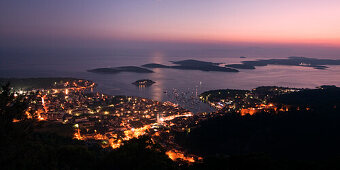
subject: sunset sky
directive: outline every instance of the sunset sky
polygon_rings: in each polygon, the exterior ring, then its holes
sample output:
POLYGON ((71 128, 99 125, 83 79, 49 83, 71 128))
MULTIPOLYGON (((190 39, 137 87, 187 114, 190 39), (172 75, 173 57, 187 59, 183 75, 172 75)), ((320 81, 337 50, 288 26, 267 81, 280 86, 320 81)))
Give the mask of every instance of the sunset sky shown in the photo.
POLYGON ((52 41, 56 43, 87 41, 91 42, 132 41, 159 41, 200 42, 239 42, 268 43, 319 44, 335 46, 340 46, 340 0, 334 0, 99 0, 1 0, 0 5, 0 35, 2 44, 22 45, 29 44, 43 44, 52 41))

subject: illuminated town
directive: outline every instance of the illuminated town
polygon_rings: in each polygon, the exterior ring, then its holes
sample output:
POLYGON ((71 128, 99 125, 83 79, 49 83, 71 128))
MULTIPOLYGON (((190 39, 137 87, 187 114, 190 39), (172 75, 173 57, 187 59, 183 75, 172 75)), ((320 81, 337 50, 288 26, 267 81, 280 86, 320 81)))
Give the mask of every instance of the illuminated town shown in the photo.
POLYGON ((37 89, 26 91, 19 90, 17 94, 26 94, 32 98, 29 106, 26 112, 27 117, 45 121, 55 122, 72 125, 74 129, 74 139, 86 141, 90 144, 95 143, 100 145, 104 148, 118 148, 131 139, 146 135, 159 144, 166 150, 166 154, 174 161, 179 160, 189 163, 200 161, 201 157, 188 153, 175 142, 174 132, 185 132, 190 133, 190 129, 200 122, 209 118, 222 115, 226 113, 234 111, 242 115, 252 114, 262 111, 288 111, 289 106, 277 106, 272 103, 268 103, 268 99, 276 95, 298 91, 298 89, 271 87, 261 87, 251 90, 215 90, 206 92, 200 95, 201 100, 208 103, 218 110, 215 112, 194 114, 187 110, 180 107, 176 104, 169 102, 161 102, 139 97, 125 96, 111 96, 99 93, 94 91, 96 83, 86 80, 75 80, 63 82, 55 82, 53 88, 45 89, 37 89))
POLYGON ((170 102, 160 102, 138 97, 120 96, 111 96, 92 91, 96 84, 86 80, 75 80, 72 82, 55 83, 54 88, 50 89, 36 89, 28 91, 19 90, 17 94, 26 94, 32 98, 26 114, 28 118, 35 118, 41 121, 59 122, 65 124, 71 124, 75 129, 74 137, 75 139, 87 141, 89 143, 97 143, 104 147, 119 148, 125 141, 145 135, 149 136, 167 150, 166 154, 173 160, 179 159, 191 163, 201 159, 201 158, 194 155, 184 154, 179 146, 175 144, 171 131, 184 131, 188 130, 190 121, 185 121, 194 116, 191 112, 178 106, 170 102))
POLYGON ((302 89, 280 87, 272 86, 264 86, 260 87, 250 90, 233 90, 229 89, 223 90, 214 90, 205 92, 200 95, 200 99, 205 102, 207 102, 210 106, 215 108, 219 111, 227 112, 234 111, 243 115, 248 115, 246 114, 252 115, 259 112, 263 111, 268 112, 272 111, 276 112, 281 111, 288 111, 290 106, 280 104, 276 104, 272 103, 271 99, 276 96, 289 93, 300 91, 302 89))

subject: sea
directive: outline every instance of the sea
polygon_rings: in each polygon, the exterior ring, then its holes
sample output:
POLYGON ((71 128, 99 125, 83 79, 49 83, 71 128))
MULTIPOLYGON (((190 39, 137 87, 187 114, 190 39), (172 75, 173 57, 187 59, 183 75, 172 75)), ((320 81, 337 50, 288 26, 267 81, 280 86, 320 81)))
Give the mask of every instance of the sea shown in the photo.
POLYGON ((200 93, 210 90, 219 89, 251 89, 261 86, 280 86, 298 88, 313 88, 323 85, 333 85, 340 86, 340 66, 329 66, 329 68, 324 70, 319 70, 308 67, 271 65, 262 67, 258 67, 254 70, 239 69, 239 73, 225 72, 210 72, 195 70, 181 70, 161 68, 152 69, 155 73, 131 73, 125 72, 114 74, 99 74, 87 72, 88 69, 107 67, 132 66, 139 66, 150 63, 155 63, 171 65, 171 61, 175 61, 191 59, 227 64, 236 64, 244 61, 275 58, 286 58, 290 56, 300 56, 316 58, 336 59, 340 59, 338 56, 333 54, 328 56, 324 54, 320 56, 306 52, 296 52, 280 50, 276 53, 274 49, 269 53, 263 53, 258 48, 236 49, 187 49, 183 48, 179 49, 140 49, 129 48, 125 49, 117 49, 100 51, 100 49, 94 50, 79 49, 75 50, 22 50, 2 51, 0 62, 0 77, 13 78, 50 77, 71 77, 92 80, 97 84, 97 90, 108 95, 118 95, 137 96, 151 99, 159 101, 170 101, 190 110, 195 113, 200 112, 207 112, 215 110, 207 104, 200 102, 198 97, 200 93), (139 87, 131 84, 140 79, 149 79, 157 82, 149 87, 139 87))

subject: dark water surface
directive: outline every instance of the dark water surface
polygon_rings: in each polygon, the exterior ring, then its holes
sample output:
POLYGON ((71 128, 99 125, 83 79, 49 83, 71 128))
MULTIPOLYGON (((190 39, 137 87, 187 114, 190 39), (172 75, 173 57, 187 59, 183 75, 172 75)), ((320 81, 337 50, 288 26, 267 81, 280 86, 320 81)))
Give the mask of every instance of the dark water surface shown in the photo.
POLYGON ((1 56, 0 69, 0 77, 71 77, 87 79, 95 81, 98 85, 98 90, 104 93, 112 95, 127 95, 144 97, 160 101, 171 101, 187 108, 195 112, 212 110, 207 105, 199 102, 196 96, 205 90, 230 88, 237 89, 250 89, 259 86, 264 86, 271 85, 304 88, 312 88, 322 85, 335 85, 340 86, 340 66, 332 66, 324 71, 306 67, 290 66, 272 66, 258 67, 254 70, 244 70, 240 69, 240 73, 217 72, 209 72, 189 70, 161 69, 153 69, 154 73, 128 73, 106 74, 97 74, 88 72, 85 70, 101 67, 132 66, 139 66, 150 63, 172 64, 168 62, 187 59, 192 59, 230 64, 234 64, 246 60, 253 60, 267 58, 285 58, 282 56, 270 56, 248 55, 247 58, 240 58, 241 55, 231 55, 222 51, 206 50, 188 51, 190 50, 174 51, 150 50, 117 50, 107 54, 83 53, 66 53, 64 54, 48 52, 24 53, 5 54, 1 56), (131 83, 139 79, 151 79, 157 83, 147 88, 143 88, 137 87, 131 83))

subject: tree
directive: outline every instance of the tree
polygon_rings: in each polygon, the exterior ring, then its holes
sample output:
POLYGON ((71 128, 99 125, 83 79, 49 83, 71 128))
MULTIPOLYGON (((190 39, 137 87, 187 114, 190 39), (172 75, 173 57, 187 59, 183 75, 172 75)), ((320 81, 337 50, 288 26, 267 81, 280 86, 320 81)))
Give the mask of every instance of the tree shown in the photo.
POLYGON ((27 109, 28 105, 27 99, 22 95, 15 96, 15 95, 11 90, 10 85, 8 82, 6 85, 2 85, 1 87, 0 100, 0 125, 1 137, 5 137, 3 135, 10 133, 12 129, 13 131, 13 121, 14 119, 21 120, 25 119, 25 110, 27 109))

